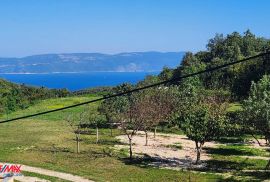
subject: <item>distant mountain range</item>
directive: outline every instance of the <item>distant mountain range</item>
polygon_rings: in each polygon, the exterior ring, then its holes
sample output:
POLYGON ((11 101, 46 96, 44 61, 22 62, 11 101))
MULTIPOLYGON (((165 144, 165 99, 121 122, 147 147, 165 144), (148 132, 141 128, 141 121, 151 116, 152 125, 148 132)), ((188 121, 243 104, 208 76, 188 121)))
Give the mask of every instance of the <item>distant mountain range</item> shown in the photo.
POLYGON ((56 54, 51 54, 37 55, 20 58, 0 58, 0 73, 48 73, 87 72, 143 72, 160 71, 165 66, 173 68, 179 65, 185 53, 183 52, 129 52, 127 53, 122 53, 111 55, 107 54, 95 53, 78 53, 56 54))

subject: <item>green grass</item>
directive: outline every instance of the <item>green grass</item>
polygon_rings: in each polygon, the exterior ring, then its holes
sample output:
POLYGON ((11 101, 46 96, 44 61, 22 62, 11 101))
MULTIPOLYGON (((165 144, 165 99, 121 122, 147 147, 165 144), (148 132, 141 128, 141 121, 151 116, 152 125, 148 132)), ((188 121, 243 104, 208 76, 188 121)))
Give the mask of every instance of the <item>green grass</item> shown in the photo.
POLYGON ((207 161, 208 166, 209 168, 208 172, 215 172, 227 170, 232 171, 234 176, 240 176, 242 181, 259 181, 263 180, 268 179, 269 172, 265 172, 259 171, 264 169, 268 162, 268 160, 249 158, 249 156, 258 157, 256 156, 263 157, 270 157, 270 153, 264 149, 254 148, 250 146, 238 144, 233 145, 229 144, 227 145, 221 145, 217 148, 206 148, 207 153, 211 155, 212 159, 207 161), (256 170, 253 172, 244 172, 241 170, 256 170))
POLYGON ((231 103, 230 105, 229 103, 229 108, 226 110, 229 112, 233 112, 238 111, 242 109, 242 105, 239 103, 231 103))
MULTIPOLYGON (((127 163, 125 156, 119 152, 112 149, 113 145, 121 143, 114 137, 122 133, 118 130, 113 130, 113 137, 111 137, 109 129, 100 129, 100 144, 95 144, 95 134, 89 135, 82 135, 81 148, 81 153, 76 155, 76 144, 74 140, 74 135, 71 131, 69 125, 62 119, 65 115, 82 111, 83 108, 75 108, 68 111, 46 115, 41 117, 2 124, 0 126, 0 161, 7 162, 21 163, 27 165, 33 166, 75 174, 97 181, 188 181, 189 177, 193 181, 218 181, 222 177, 210 174, 202 174, 154 168, 147 165, 138 165, 131 163, 127 163)), ((18 111, 10 116, 18 116, 45 110, 49 109, 53 109, 87 100, 95 99, 92 97, 72 97, 74 98, 52 99, 38 103, 38 104, 23 111, 18 111)), ((35 173, 30 175, 38 176, 35 173)))
MULTIPOLYGON (((50 110, 57 109, 67 106, 72 105, 91 100, 99 98, 100 97, 86 96, 82 96, 80 97, 69 97, 65 98, 49 99, 38 102, 37 104, 28 108, 24 110, 19 110, 8 115, 6 115, 2 116, 2 120, 7 119, 33 114, 50 110)), ((63 120, 68 114, 72 113, 76 114, 81 112, 89 106, 79 106, 81 107, 76 107, 69 109, 57 112, 51 113, 44 115, 31 118, 31 119, 44 120, 55 120, 53 121, 59 120, 63 120)), ((92 103, 89 107, 99 104, 98 102, 96 103, 92 103)))
POLYGON ((267 151, 263 149, 255 148, 253 148, 249 146, 245 145, 238 144, 236 145, 221 145, 217 148, 215 148, 207 149, 207 152, 212 154, 215 155, 232 156, 234 155, 239 156, 254 156, 269 157, 270 159, 270 153, 267 151))
POLYGON ((159 133, 172 134, 184 135, 184 132, 180 129, 177 127, 169 127, 165 126, 165 127, 158 126, 157 128, 157 132, 159 133))
POLYGON ((182 144, 172 144, 170 145, 163 145, 163 147, 170 148, 174 150, 179 150, 183 148, 181 145, 182 144))

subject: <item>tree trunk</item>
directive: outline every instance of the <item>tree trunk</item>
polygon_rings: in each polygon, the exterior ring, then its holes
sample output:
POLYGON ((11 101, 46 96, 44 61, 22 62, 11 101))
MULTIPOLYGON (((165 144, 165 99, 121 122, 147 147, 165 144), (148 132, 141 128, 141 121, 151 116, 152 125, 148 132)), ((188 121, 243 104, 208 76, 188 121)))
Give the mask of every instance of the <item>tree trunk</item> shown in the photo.
POLYGON ((156 138, 156 137, 157 125, 154 129, 154 138, 156 138))
POLYGON ((129 157, 131 161, 132 159, 132 138, 129 138, 129 157))
POLYGON ((265 170, 268 170, 270 165, 270 160, 269 160, 265 168, 265 170))
POLYGON ((202 147, 202 143, 200 143, 196 141, 195 140, 197 155, 196 162, 195 163, 196 165, 200 163, 200 159, 202 147))
POLYGON ((110 127, 110 134, 112 138, 113 135, 113 124, 111 122, 110 127))
POLYGON ((254 139, 256 140, 260 147, 261 146, 262 146, 258 139, 257 139, 255 135, 251 134, 254 139))
POLYGON ((148 146, 148 133, 149 132, 145 131, 145 139, 146 139, 145 143, 146 141, 145 146, 148 146))
POLYGON ((81 153, 80 152, 80 145, 79 143, 80 141, 79 142, 80 138, 79 134, 76 134, 76 138, 77 146, 77 154, 81 153))
POLYGON ((99 130, 97 126, 96 128, 96 143, 100 142, 99 141, 99 130))

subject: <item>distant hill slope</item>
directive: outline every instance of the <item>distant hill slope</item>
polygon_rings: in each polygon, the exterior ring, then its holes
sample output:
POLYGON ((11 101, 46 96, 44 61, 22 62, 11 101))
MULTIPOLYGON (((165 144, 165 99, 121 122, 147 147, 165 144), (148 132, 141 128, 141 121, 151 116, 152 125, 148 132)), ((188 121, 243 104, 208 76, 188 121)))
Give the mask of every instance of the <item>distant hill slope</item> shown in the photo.
POLYGON ((113 55, 96 53, 81 53, 59 54, 48 54, 31 56, 20 58, 0 58, 0 73, 43 73, 66 72, 88 72, 99 71, 128 72, 142 71, 146 72, 155 71, 159 71, 165 66, 171 67, 175 67, 180 64, 182 58, 185 52, 165 52, 167 53, 159 52, 131 52, 129 53, 122 53, 113 55))
POLYGON ((24 109, 33 104, 38 100, 39 100, 50 98, 66 97, 69 93, 67 90, 63 89, 49 89, 42 87, 35 87, 23 85, 16 84, 2 79, 0 77, 0 118, 3 113, 8 113, 12 111, 14 111, 18 109, 24 109))

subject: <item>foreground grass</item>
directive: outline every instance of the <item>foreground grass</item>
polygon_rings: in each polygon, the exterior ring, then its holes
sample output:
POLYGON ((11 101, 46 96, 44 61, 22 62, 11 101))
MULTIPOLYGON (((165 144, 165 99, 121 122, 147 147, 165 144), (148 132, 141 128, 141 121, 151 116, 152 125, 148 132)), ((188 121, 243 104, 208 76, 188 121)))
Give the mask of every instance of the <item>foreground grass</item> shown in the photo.
MULTIPOLYGON (((139 166, 131 164, 127 164, 123 158, 109 148, 111 146, 119 142, 109 136, 109 130, 101 130, 101 140, 100 144, 95 144, 95 135, 83 136, 82 147, 82 154, 75 154, 75 144, 72 133, 68 132, 68 128, 65 126, 65 122, 40 121, 36 120, 26 120, 15 123, 2 124, 0 128, 1 145, 0 152, 0 161, 21 163, 34 166, 65 172, 71 173, 95 180, 100 181, 154 181, 186 181, 188 174, 193 181, 202 181, 217 180, 220 178, 212 175, 189 174, 186 172, 177 172, 170 170, 157 169, 145 166, 139 166)), ((113 135, 118 135, 119 131, 115 130, 113 135)))
MULTIPOLYGON (((66 114, 80 112, 83 108, 76 108, 72 110, 48 115, 31 119, 2 124, 0 126, 0 161, 6 162, 21 163, 27 165, 45 168, 74 174, 98 181, 190 181, 216 181, 221 180, 220 176, 209 174, 202 174, 180 171, 176 171, 164 169, 153 168, 146 165, 138 165, 127 161, 124 155, 111 149, 116 144, 120 142, 114 138, 121 133, 119 130, 114 130, 111 138, 110 131, 106 129, 100 130, 100 143, 96 145, 94 130, 92 135, 83 135, 81 143, 81 154, 75 154, 75 146, 74 135, 71 131, 68 125, 63 119, 66 114)), ((27 114, 60 107, 91 99, 91 98, 77 97, 79 98, 69 98, 57 100, 51 99, 41 102, 37 105, 26 110, 16 112, 11 116, 17 116, 21 114, 27 114)), ((58 181, 58 179, 50 179, 53 181, 58 181)), ((29 174, 38 177, 36 174, 29 174)))
MULTIPOLYGON (((217 148, 206 148, 206 152, 212 156, 211 160, 207 161, 209 169, 208 171, 216 172, 227 171, 232 171, 233 175, 242 177, 242 180, 246 179, 246 181, 259 181, 269 179, 270 173, 264 170, 269 160, 261 159, 259 158, 261 157, 268 159, 270 159, 270 153, 264 149, 256 148, 247 145, 236 143, 238 144, 229 144, 221 145, 217 148)), ((227 140, 232 141, 236 139, 233 138, 227 140)))

